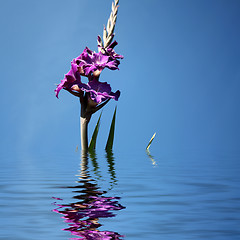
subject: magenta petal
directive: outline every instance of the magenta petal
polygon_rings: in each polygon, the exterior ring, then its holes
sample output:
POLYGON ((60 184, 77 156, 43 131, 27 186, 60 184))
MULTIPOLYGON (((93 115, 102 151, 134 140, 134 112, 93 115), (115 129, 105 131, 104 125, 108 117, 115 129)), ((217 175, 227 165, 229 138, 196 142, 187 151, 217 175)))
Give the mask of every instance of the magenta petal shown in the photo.
POLYGON ((73 85, 81 83, 81 77, 78 71, 76 71, 76 67, 74 66, 72 66, 72 67, 68 73, 66 74, 64 78, 58 86, 57 84, 57 88, 55 90, 56 97, 58 98, 58 97, 60 90, 64 88, 70 90, 73 85))
POLYGON ((118 67, 119 64, 117 60, 114 60, 109 62, 106 64, 106 68, 107 67, 112 70, 120 69, 118 67))
POLYGON ((63 88, 65 83, 66 83, 66 81, 68 80, 64 79, 60 81, 62 82, 61 83, 57 85, 56 89, 55 90, 56 97, 58 98, 59 93, 62 88, 63 88))
POLYGON ((118 99, 120 96, 120 91, 118 90, 114 93, 112 93, 112 96, 114 96, 114 100, 118 101, 118 99))
POLYGON ((117 101, 120 95, 120 91, 116 91, 114 94, 111 90, 111 86, 106 82, 99 82, 95 80, 91 81, 87 84, 81 83, 78 85, 82 91, 89 92, 90 94, 90 98, 98 104, 108 99, 113 99, 117 101))
POLYGON ((83 66, 83 68, 86 76, 87 75, 88 75, 92 72, 96 71, 98 69, 97 66, 91 65, 89 66, 83 66))
POLYGON ((105 93, 103 92, 108 93, 111 91, 111 87, 110 84, 106 83, 108 82, 91 81, 88 84, 91 88, 92 89, 96 91, 96 92, 105 93))
POLYGON ((108 63, 109 57, 109 56, 104 55, 100 52, 101 53, 95 53, 94 57, 96 58, 94 59, 96 64, 100 65, 104 65, 103 66, 108 63))
POLYGON ((72 65, 76 68, 76 66, 81 67, 82 67, 83 71, 84 71, 84 75, 88 76, 97 70, 102 70, 106 67, 112 70, 114 70, 118 69, 118 65, 121 63, 116 59, 121 57, 122 56, 116 54, 113 50, 113 47, 117 45, 117 42, 114 42, 111 46, 112 48, 111 48, 106 49, 106 53, 103 54, 102 52, 96 53, 92 51, 88 48, 86 47, 82 53, 76 58, 72 61, 72 65))

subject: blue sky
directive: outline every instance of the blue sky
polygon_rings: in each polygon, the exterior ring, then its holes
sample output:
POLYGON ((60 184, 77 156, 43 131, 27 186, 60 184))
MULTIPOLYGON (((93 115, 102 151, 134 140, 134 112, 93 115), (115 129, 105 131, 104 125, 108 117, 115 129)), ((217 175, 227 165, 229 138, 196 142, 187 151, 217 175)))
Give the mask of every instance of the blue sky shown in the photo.
MULTIPOLYGON (((137 1, 120 0, 120 4, 115 37, 119 44, 115 50, 126 57, 121 61, 120 71, 104 70, 100 80, 110 82, 114 91, 121 90, 121 96, 118 102, 115 149, 143 149, 153 133, 158 132, 152 149, 156 151, 160 149, 167 154, 188 151, 239 153, 240 137, 239 91, 240 83, 240 14, 240 2, 236 0, 195 0, 172 0, 168 1, 156 0, 137 1)), ((112 0, 94 1, 79 0, 61 1, 10 0, 12 1, 1 1, 0 19, 1 39, 1 83, 2 89, 0 97, 1 107, 1 118, 0 122, 2 139, 0 150, 1 154, 28 152, 33 153, 67 153, 73 151, 80 142, 79 135, 79 100, 63 90, 58 100, 54 94, 55 84, 58 84, 70 68, 70 61, 79 55, 87 45, 92 50, 97 50, 96 35, 102 35, 103 26, 109 17, 112 0)), ((110 123, 116 102, 111 101, 104 110, 97 148, 104 148, 110 123)), ((96 114, 91 121, 90 132, 94 126, 98 116, 96 114)))

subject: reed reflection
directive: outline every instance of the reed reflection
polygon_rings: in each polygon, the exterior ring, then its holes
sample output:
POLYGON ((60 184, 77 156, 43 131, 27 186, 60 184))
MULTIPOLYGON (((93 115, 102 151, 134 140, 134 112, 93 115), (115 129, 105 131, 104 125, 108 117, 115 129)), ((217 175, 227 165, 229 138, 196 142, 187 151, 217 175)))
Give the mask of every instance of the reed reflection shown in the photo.
MULTIPOLYGON (((68 227, 62 230, 69 231, 73 235, 82 238, 70 238, 73 239, 82 239, 86 240, 95 239, 97 240, 104 239, 108 240, 113 239, 123 239, 123 236, 116 232, 103 230, 98 230, 102 225, 99 221, 103 218, 110 218, 116 215, 113 211, 120 210, 124 208, 119 202, 120 197, 111 197, 105 196, 106 191, 101 191, 98 186, 96 181, 92 179, 89 173, 88 166, 88 154, 82 154, 81 161, 81 167, 79 176, 78 185, 69 187, 67 188, 73 188, 76 195, 72 198, 77 199, 77 202, 66 204, 53 203, 58 207, 52 211, 54 211, 63 215, 63 217, 68 225, 68 227)), ((58 198, 53 198, 57 200, 63 200, 58 198)), ((96 154, 94 159, 96 160, 96 154)), ((114 159, 111 160, 114 162, 114 159)))
POLYGON ((89 151, 89 156, 92 163, 93 169, 94 174, 95 174, 97 179, 100 180, 102 177, 99 166, 97 160, 96 152, 95 149, 91 149, 93 150, 89 151))
POLYGON ((109 171, 111 181, 110 182, 110 189, 114 188, 113 187, 117 182, 115 169, 114 156, 112 150, 106 150, 106 156, 105 154, 108 164, 108 173, 109 171))
POLYGON ((147 156, 149 157, 152 162, 152 165, 155 167, 157 164, 154 158, 151 154, 149 150, 150 149, 146 149, 147 156))

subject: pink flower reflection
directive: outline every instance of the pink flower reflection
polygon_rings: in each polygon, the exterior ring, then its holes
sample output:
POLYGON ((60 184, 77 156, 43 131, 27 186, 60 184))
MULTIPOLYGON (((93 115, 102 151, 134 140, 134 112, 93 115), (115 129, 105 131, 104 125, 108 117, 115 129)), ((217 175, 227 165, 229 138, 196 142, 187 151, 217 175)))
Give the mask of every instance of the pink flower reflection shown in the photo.
POLYGON ((123 239, 124 236, 121 235, 116 232, 108 231, 101 231, 97 229, 102 225, 98 222, 100 218, 106 218, 113 217, 116 215, 111 211, 120 210, 124 208, 118 201, 119 197, 107 197, 100 195, 96 196, 89 196, 81 202, 74 203, 66 205, 58 204, 56 202, 53 204, 59 207, 52 211, 62 214, 65 221, 70 226, 62 230, 69 231, 73 235, 77 236, 82 238, 71 238, 72 240, 76 239, 91 240, 112 240, 123 239))

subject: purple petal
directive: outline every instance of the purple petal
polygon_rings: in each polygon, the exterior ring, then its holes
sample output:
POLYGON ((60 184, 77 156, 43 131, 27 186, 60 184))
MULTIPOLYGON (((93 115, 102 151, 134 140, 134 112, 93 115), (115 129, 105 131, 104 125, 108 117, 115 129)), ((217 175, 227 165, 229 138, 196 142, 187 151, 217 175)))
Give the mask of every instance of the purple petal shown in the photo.
POLYGON ((118 67, 118 66, 120 62, 116 60, 114 60, 109 62, 106 64, 106 68, 107 67, 112 70, 120 69, 118 67))
POLYGON ((114 100, 118 101, 118 99, 120 96, 120 92, 118 89, 114 94, 112 91, 111 95, 112 95, 114 100))
POLYGON ((110 98, 115 100, 117 101, 120 95, 120 91, 116 91, 115 93, 111 91, 111 86, 106 82, 99 82, 95 80, 94 80, 92 81, 91 81, 87 84, 81 83, 78 85, 81 90, 90 93, 90 98, 98 104, 110 98))
POLYGON ((58 98, 58 97, 60 90, 64 88, 70 90, 73 85, 81 83, 81 77, 78 71, 76 71, 76 67, 75 64, 65 76, 63 80, 61 80, 61 83, 57 85, 56 89, 55 90, 56 97, 58 98))
POLYGON ((61 83, 57 85, 56 89, 55 90, 56 97, 58 98, 59 93, 62 88, 63 90, 64 84, 65 84, 67 80, 66 79, 62 79, 64 80, 61 80, 61 83))

